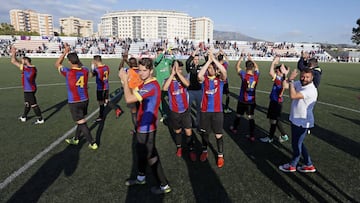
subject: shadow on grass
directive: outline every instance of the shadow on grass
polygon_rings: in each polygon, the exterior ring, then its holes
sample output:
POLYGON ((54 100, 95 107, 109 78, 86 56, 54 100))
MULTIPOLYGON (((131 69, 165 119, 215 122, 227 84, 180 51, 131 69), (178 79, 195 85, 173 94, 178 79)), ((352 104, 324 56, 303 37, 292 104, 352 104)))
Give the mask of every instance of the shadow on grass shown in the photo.
MULTIPOLYGON (((202 145, 194 131, 192 132, 195 144, 194 147, 196 153, 197 151, 197 160, 194 162, 190 160, 189 155, 189 151, 186 145, 185 133, 183 130, 182 139, 182 143, 183 151, 182 158, 185 162, 188 170, 189 179, 191 183, 194 196, 195 196, 195 202, 232 202, 229 197, 219 178, 210 165, 209 161, 202 162, 199 160, 199 156, 202 151, 202 145)), ((174 143, 174 152, 173 156, 175 156, 176 146, 175 137, 175 133, 171 127, 171 125, 167 125, 169 132, 174 143)), ((208 152, 210 153, 210 150, 214 154, 215 162, 216 164, 217 155, 217 151, 210 142, 207 148, 209 148, 208 152)), ((210 134, 210 136, 215 136, 214 134, 210 134)), ((199 136, 201 140, 201 136, 199 135, 199 136)))
MULTIPOLYGON (((283 177, 284 173, 277 169, 278 166, 289 161, 289 159, 280 149, 284 150, 291 154, 293 152, 278 142, 273 142, 272 144, 264 143, 251 143, 241 136, 232 134, 229 130, 229 126, 224 126, 225 130, 245 154, 256 164, 258 169, 272 181, 277 187, 285 192, 289 197, 293 197, 302 202, 310 201, 306 198, 309 194, 318 201, 323 202, 329 201, 329 197, 338 202, 344 201, 343 197, 348 201, 355 202, 354 198, 350 196, 319 172, 316 172, 313 176, 309 174, 302 174, 302 178, 294 174, 289 173, 285 174, 290 178, 304 190, 308 192, 306 194, 300 192, 294 187, 289 184, 283 177), (321 182, 325 182, 331 187, 326 187, 321 184, 321 182), (336 196, 333 191, 334 189, 339 193, 336 196), (304 182, 306 178, 311 184, 304 182), (321 191, 326 194, 324 195, 317 191, 321 191), (314 190, 314 186, 318 189, 319 190, 314 190), (318 181, 317 178, 323 179, 318 181)), ((340 149, 346 146, 339 143, 339 139, 347 139, 346 144, 354 145, 354 142, 350 140, 318 126, 314 126, 316 127, 310 131, 318 137, 317 133, 324 133, 323 135, 333 134, 337 140, 335 143, 327 142, 332 145, 336 146, 340 149)), ((257 136, 262 137, 267 136, 268 131, 261 128, 258 125, 255 130, 258 131, 257 136)), ((224 123, 231 124, 233 119, 235 118, 235 112, 233 114, 225 117, 224 123)), ((242 132, 247 132, 248 130, 247 120, 242 119, 241 123, 246 124, 242 126, 242 132)), ((261 106, 257 106, 256 110, 261 111, 266 117, 267 108, 261 106)), ((289 114, 283 113, 283 118, 288 118, 289 114)), ((344 152, 348 152, 351 154, 350 149, 344 152)), ((325 137, 319 137, 326 141, 325 137)), ((355 152, 359 148, 353 148, 355 152)), ((284 122, 290 124, 286 119, 284 122)), ((351 146, 354 147, 360 147, 358 146, 351 146)))
POLYGON ((49 119, 58 112, 66 105, 67 105, 68 101, 67 99, 66 99, 62 101, 42 111, 42 115, 43 114, 49 111, 52 111, 49 115, 44 118, 45 122, 46 121, 49 119))
POLYGON ((86 142, 84 139, 76 146, 68 146, 62 151, 54 155, 45 162, 25 184, 18 190, 12 196, 8 201, 9 203, 28 202, 37 202, 43 193, 55 182, 62 172, 64 172, 65 176, 71 176, 75 172, 78 165, 79 159, 79 153, 82 147, 86 142))

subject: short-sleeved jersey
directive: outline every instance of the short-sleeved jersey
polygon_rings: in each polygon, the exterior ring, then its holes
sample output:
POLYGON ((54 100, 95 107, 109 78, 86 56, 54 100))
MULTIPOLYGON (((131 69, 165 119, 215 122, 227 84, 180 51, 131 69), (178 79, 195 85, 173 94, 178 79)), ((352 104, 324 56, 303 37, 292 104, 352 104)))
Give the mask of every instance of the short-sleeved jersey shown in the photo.
POLYGON ((139 71, 138 67, 132 67, 134 68, 129 68, 127 69, 128 77, 128 82, 129 88, 134 89, 138 87, 142 84, 143 84, 143 82, 140 77, 139 75, 139 71))
POLYGON ((157 128, 157 124, 158 110, 160 105, 161 99, 161 92, 159 83, 155 80, 157 79, 155 77, 139 86, 137 91, 134 91, 134 93, 140 103, 139 109, 137 115, 137 132, 142 133, 146 133, 155 131, 157 128))
POLYGON ((242 70, 239 73, 239 74, 241 78, 242 82, 240 90, 240 95, 239 93, 238 101, 245 103, 251 104, 256 103, 255 97, 257 82, 258 84, 259 73, 258 71, 254 71, 254 74, 247 74, 246 71, 242 70))
POLYGON ((205 76, 203 81, 202 84, 202 95, 201 108, 201 112, 222 112, 223 110, 222 105, 222 101, 223 91, 224 81, 220 80, 219 78, 214 76, 214 77, 205 76))
MULTIPOLYGON (((189 97, 189 96, 186 88, 182 85, 181 81, 176 80, 178 79, 173 79, 171 83, 170 84, 168 91, 169 105, 170 110, 177 113, 181 113, 185 112, 188 108, 189 104, 188 105, 189 97)), ((166 82, 167 78, 165 81, 166 82)))
POLYGON ((22 78, 22 83, 24 92, 35 92, 37 89, 36 82, 37 70, 35 66, 29 66, 22 64, 21 63, 20 67, 22 78))
POLYGON ((155 73, 157 80, 161 86, 164 84, 164 80, 170 76, 171 70, 171 66, 173 59, 174 58, 168 58, 162 53, 158 55, 154 62, 155 66, 154 71, 155 69, 155 73))
POLYGON ((281 103, 283 102, 283 95, 284 89, 282 84, 283 80, 281 76, 276 75, 274 79, 272 80, 274 81, 270 95, 270 100, 273 101, 281 103))
POLYGON ((84 67, 75 68, 71 68, 60 66, 58 69, 61 75, 62 74, 66 79, 67 90, 68 96, 68 103, 75 103, 84 101, 88 100, 88 76, 89 72, 88 68, 84 67))
POLYGON ((99 66, 93 70, 93 73, 96 77, 97 90, 109 90, 109 83, 108 78, 109 80, 109 75, 110 71, 108 66, 106 65, 102 65, 104 66, 99 66))

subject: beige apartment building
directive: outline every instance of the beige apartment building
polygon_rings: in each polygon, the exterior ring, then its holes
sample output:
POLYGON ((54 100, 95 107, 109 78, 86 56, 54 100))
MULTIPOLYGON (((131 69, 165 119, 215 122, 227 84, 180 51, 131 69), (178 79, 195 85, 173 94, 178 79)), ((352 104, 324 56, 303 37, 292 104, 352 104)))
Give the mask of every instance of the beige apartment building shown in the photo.
POLYGON ((75 36, 90 37, 93 35, 93 21, 89 20, 85 20, 71 16, 67 18, 60 18, 59 23, 60 21, 60 33, 70 36, 71 35, 75 36))
POLYGON ((191 39, 203 41, 208 41, 208 40, 212 41, 213 39, 213 34, 214 26, 213 22, 210 18, 204 17, 201 17, 197 18, 193 18, 191 21, 191 39))
POLYGON ((54 35, 53 28, 53 19, 52 15, 46 14, 37 13, 36 11, 32 10, 25 10, 13 9, 9 11, 10 15, 10 22, 16 31, 38 32, 40 35, 47 36, 52 36, 54 35))

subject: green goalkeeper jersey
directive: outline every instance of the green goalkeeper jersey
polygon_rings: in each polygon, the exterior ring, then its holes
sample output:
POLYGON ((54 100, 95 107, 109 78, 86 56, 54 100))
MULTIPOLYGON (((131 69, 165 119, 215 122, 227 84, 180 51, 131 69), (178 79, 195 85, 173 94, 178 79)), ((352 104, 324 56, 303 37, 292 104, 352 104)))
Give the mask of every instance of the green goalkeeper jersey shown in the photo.
POLYGON ((175 57, 168 58, 167 59, 163 53, 160 53, 156 58, 154 62, 156 78, 161 87, 163 86, 164 80, 170 76, 171 72, 171 65, 174 58, 175 57))

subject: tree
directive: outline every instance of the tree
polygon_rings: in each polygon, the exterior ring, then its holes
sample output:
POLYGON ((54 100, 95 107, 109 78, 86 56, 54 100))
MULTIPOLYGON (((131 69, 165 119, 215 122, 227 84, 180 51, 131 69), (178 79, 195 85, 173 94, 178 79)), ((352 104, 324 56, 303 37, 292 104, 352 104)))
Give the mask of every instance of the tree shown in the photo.
POLYGON ((13 35, 15 34, 15 30, 13 26, 7 23, 1 23, 0 26, 0 35, 13 35))
POLYGON ((357 28, 353 28, 352 31, 353 36, 351 38, 352 42, 356 44, 357 45, 359 45, 360 43, 360 18, 359 18, 356 23, 357 23, 358 27, 357 25, 357 28))

